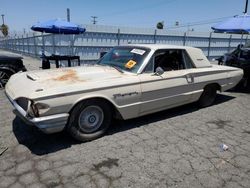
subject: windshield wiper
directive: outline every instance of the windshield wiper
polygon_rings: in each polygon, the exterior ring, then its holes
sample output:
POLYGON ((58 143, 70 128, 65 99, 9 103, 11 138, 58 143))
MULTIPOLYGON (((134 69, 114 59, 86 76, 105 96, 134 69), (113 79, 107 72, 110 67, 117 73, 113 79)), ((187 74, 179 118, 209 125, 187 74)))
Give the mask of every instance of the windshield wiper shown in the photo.
POLYGON ((122 69, 114 65, 110 64, 107 65, 113 68, 114 68, 121 73, 124 73, 122 69))
POLYGON ((99 65, 104 66, 108 66, 114 68, 121 73, 124 73, 124 71, 119 67, 112 64, 106 64, 96 63, 99 65))

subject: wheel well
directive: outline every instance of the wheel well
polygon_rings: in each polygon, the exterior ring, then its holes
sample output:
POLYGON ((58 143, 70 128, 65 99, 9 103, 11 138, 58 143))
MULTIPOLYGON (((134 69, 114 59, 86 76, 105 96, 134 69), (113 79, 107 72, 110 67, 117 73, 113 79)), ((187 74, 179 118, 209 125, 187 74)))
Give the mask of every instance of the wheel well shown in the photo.
POLYGON ((204 88, 205 89, 207 87, 211 87, 211 86, 216 88, 216 90, 221 92, 221 86, 217 83, 209 83, 211 84, 207 84, 204 88))
POLYGON ((113 118, 119 119, 123 119, 120 113, 114 105, 113 103, 106 99, 101 97, 95 97, 93 98, 84 99, 80 101, 79 101, 75 104, 74 105, 71 109, 69 113, 71 114, 72 110, 76 107, 75 106, 82 102, 87 101, 93 100, 98 101, 103 101, 105 102, 110 106, 114 113, 113 116, 113 118))
POLYGON ((4 66, 0 66, 0 70, 4 70, 7 71, 5 70, 12 72, 14 74, 17 72, 13 69, 9 67, 4 66))

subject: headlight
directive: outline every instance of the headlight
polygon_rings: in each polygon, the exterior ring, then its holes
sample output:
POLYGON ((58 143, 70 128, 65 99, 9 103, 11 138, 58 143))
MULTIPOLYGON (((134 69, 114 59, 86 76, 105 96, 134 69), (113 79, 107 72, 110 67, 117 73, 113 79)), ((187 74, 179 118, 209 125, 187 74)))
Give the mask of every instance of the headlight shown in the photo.
POLYGON ((24 97, 21 97, 17 99, 16 102, 25 112, 26 110, 27 116, 33 117, 37 117, 39 116, 38 111, 34 106, 34 102, 33 101, 29 99, 24 97))
POLYGON ((38 102, 36 102, 27 98, 21 97, 16 100, 16 101, 19 106, 25 111, 26 111, 27 115, 28 116, 33 118, 34 117, 38 117, 42 114, 46 112, 50 109, 50 106, 46 104, 38 102))
POLYGON ((34 108, 37 109, 39 114, 42 114, 46 112, 50 109, 50 106, 44 103, 38 103, 40 102, 34 104, 34 108))
POLYGON ((32 102, 28 111, 28 114, 32 117, 38 117, 42 114, 46 112, 50 109, 50 106, 46 104, 42 103, 38 103, 40 102, 36 103, 32 102))
POLYGON ((39 112, 36 106, 35 106, 33 101, 32 100, 27 111, 27 114, 31 117, 39 117, 39 112))

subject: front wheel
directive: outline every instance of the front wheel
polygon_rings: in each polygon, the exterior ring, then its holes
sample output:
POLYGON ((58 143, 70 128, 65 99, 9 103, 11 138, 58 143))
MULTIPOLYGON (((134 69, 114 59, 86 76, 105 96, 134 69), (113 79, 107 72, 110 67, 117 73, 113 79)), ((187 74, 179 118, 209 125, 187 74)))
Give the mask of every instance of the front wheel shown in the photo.
POLYGON ((71 113, 67 128, 71 135, 76 139, 80 141, 87 141, 95 139, 103 135, 106 131, 110 125, 112 120, 112 109, 108 103, 104 101, 100 100, 88 100, 80 103, 75 106, 71 113))
POLYGON ((209 85, 205 87, 203 92, 198 102, 200 107, 206 107, 212 105, 215 100, 217 92, 217 89, 215 85, 209 85))

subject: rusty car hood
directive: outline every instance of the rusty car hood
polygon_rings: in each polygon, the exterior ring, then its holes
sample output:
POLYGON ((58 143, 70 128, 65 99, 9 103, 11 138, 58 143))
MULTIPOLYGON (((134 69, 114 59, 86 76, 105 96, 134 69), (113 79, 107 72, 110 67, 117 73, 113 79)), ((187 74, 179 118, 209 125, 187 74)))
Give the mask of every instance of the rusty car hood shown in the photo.
POLYGON ((124 80, 121 82, 125 82, 130 75, 123 76, 125 74, 118 71, 111 67, 101 66, 95 65, 97 66, 88 66, 69 68, 56 69, 44 70, 32 71, 24 73, 18 73, 12 76, 6 85, 6 92, 13 100, 20 97, 33 98, 38 98, 43 96, 47 96, 79 91, 100 88, 115 85, 117 86, 118 80, 124 80))
POLYGON ((96 66, 84 66, 82 67, 66 68, 58 69, 44 70, 32 71, 27 73, 27 77, 32 80, 35 81, 57 82, 62 82, 66 83, 83 82, 90 80, 108 79, 113 78, 119 77, 122 75, 118 72, 117 74, 117 71, 110 67, 96 66))

